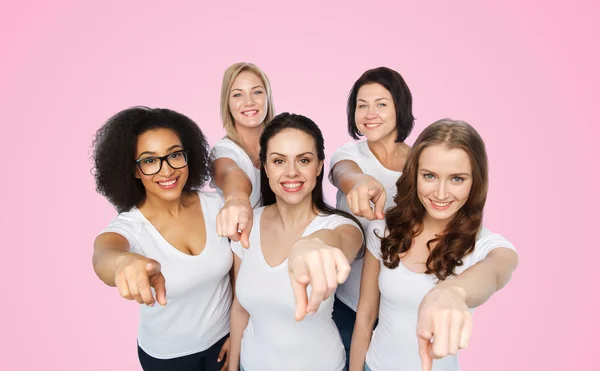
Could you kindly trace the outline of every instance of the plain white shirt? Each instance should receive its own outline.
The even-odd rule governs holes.
[[[412,371],[421,369],[421,361],[419,355],[416,331],[418,308],[423,298],[437,283],[437,277],[433,274],[416,273],[410,270],[401,262],[395,269],[390,269],[385,266],[381,258],[381,241],[377,236],[383,237],[386,227],[385,220],[378,220],[370,223],[366,236],[368,250],[380,261],[380,271],[378,279],[380,297],[379,322],[373,334],[366,358],[366,363],[372,371]],[[483,260],[491,250],[498,248],[506,248],[515,250],[514,246],[499,234],[495,234],[482,227],[477,237],[474,250],[470,254],[463,258],[463,265],[455,269],[455,273],[459,274],[468,268]],[[460,371],[458,357],[450,355],[440,359],[433,360],[433,371]]]
[[[220,158],[228,158],[234,161],[246,174],[249,178],[252,185],[252,192],[250,196],[250,202],[252,207],[255,208],[262,205],[260,190],[260,170],[255,167],[247,153],[237,144],[229,138],[224,138],[217,142],[211,150],[211,156],[216,160]],[[218,188],[213,178],[212,180],[211,178],[210,187],[216,189],[218,193],[222,195],[222,190]]]
[[[158,261],[166,282],[167,305],[163,307],[157,303],[152,307],[140,304],[140,315],[138,335],[138,344],[148,354],[155,358],[164,359],[176,358],[206,350],[229,333],[230,325],[229,319],[232,297],[229,273],[232,265],[233,259],[228,240],[217,235],[215,217],[223,205],[223,200],[218,194],[198,192],[204,217],[206,234],[206,244],[204,250],[198,255],[194,256],[183,253],[170,244],[136,207],[117,216],[103,232],[119,233],[129,241],[130,251]]]
[[[395,205],[393,199],[396,194],[396,183],[402,173],[385,168],[370,150],[367,141],[363,141],[358,143],[350,142],[344,145],[335,151],[331,158],[330,167],[331,168],[340,161],[347,160],[355,162],[363,173],[373,177],[383,185],[387,196],[384,210]],[[338,299],[346,305],[356,311],[358,306],[361,274],[363,265],[363,259],[357,259],[352,263],[351,272],[345,283],[339,286],[336,292]],[[336,196],[336,207],[341,210],[345,211],[352,214],[346,200],[346,195],[339,189]],[[368,219],[361,217],[357,217],[366,232],[369,223]]]
[[[295,321],[295,300],[288,272],[288,260],[275,267],[268,266],[262,252],[260,230],[263,208],[259,208],[254,211],[254,222],[250,236],[250,248],[245,250],[238,242],[231,242],[232,249],[241,260],[241,264],[236,281],[236,294],[239,302],[249,314],[249,322],[243,334],[241,349],[241,365],[247,371],[341,371],[345,365],[345,351],[337,328],[332,319],[333,295],[321,303],[317,312],[313,315],[308,315],[300,322]],[[321,214],[315,217],[305,230],[303,236],[309,235],[323,229],[334,229],[342,225],[354,225],[358,230],[358,225],[351,220],[342,216]],[[309,297],[311,289],[309,284],[308,289]]]

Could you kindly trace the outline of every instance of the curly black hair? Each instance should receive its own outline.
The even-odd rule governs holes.
[[[142,182],[134,176],[136,168],[135,157],[138,136],[150,130],[161,129],[169,129],[174,131],[180,139],[184,148],[188,151],[188,162],[189,174],[188,179],[184,187],[184,192],[202,188],[209,178],[209,172],[212,162],[207,141],[203,133],[196,123],[186,116],[168,109],[152,108],[141,106],[135,106],[124,110],[111,117],[96,133],[93,143],[94,174],[97,192],[106,197],[116,208],[119,213],[127,211],[144,200],[146,193]]]

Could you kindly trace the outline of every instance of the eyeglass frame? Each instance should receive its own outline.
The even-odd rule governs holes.
[[[180,150],[171,153],[164,156],[152,156],[140,159],[134,160],[134,162],[138,167],[143,174],[147,176],[158,174],[162,170],[163,162],[166,161],[169,166],[173,169],[180,169],[188,166],[188,162],[189,158],[188,159],[189,150]],[[158,170],[156,172],[148,174],[143,171],[141,166],[141,162],[148,159],[153,158],[160,161],[160,165]],[[177,153],[182,153],[186,160],[184,165],[180,167],[176,167],[172,166],[168,160],[169,156]]]

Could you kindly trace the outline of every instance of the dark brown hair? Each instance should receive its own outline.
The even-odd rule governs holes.
[[[424,149],[433,145],[443,145],[449,149],[463,149],[468,155],[472,169],[472,186],[466,203],[454,216],[441,234],[426,243],[431,255],[427,258],[425,274],[433,273],[441,281],[454,274],[455,267],[463,265],[462,259],[473,251],[477,235],[481,228],[484,206],[486,201],[488,186],[488,164],[484,142],[474,128],[465,122],[447,119],[442,119],[428,126],[418,137],[408,156],[404,170],[397,183],[397,194],[394,199],[396,206],[388,210],[386,217],[386,224],[389,234],[381,239],[381,252],[385,266],[391,269],[396,268],[400,261],[400,255],[410,250],[414,240],[423,230],[423,221],[426,211],[417,194],[417,180],[419,159]]]

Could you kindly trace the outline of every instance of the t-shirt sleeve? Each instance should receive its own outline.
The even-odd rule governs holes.
[[[365,232],[366,236],[366,246],[369,251],[377,260],[381,260],[381,242],[380,237],[384,236],[386,225],[384,220],[376,220],[371,222],[370,222]]]
[[[341,226],[345,225],[349,225],[354,227],[360,231],[362,236],[362,231],[360,226],[355,222],[353,220],[343,216],[334,214],[335,215],[329,215],[324,218],[323,222],[318,225],[312,233],[318,230],[329,229],[333,230]]]
[[[222,158],[227,158],[233,160],[252,180],[252,169],[249,164],[245,154],[242,149],[229,139],[223,139],[215,144],[211,151],[211,157],[215,160]],[[217,186],[214,177],[211,177],[210,183],[210,187],[217,190]]]
[[[105,229],[100,232],[103,233],[116,233],[126,238],[128,242],[130,247],[130,251],[134,251],[138,245],[137,241],[135,237],[135,227],[134,223],[128,220],[121,217],[122,216],[118,216],[113,219]]]
[[[489,253],[493,250],[497,248],[507,248],[512,250],[516,252],[516,250],[512,243],[499,234],[493,233],[485,228],[482,228],[477,238],[475,246],[474,257],[477,263],[486,258]]]
[[[353,142],[349,142],[344,145],[336,150],[331,157],[330,164],[330,169],[334,168],[334,165],[341,161],[345,160],[349,160],[355,162],[362,170],[360,153],[357,144]]]

